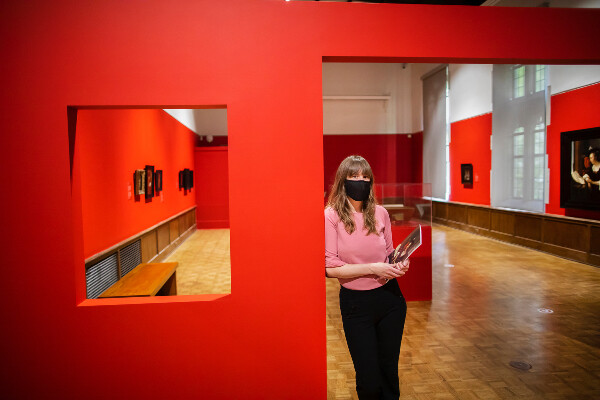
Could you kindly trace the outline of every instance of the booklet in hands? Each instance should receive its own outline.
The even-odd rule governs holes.
[[[394,264],[405,260],[421,245],[422,239],[421,229],[421,225],[418,225],[402,243],[398,245],[396,249],[389,255],[389,259],[390,263]]]

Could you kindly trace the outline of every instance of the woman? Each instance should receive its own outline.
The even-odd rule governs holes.
[[[399,399],[398,361],[406,311],[406,303],[395,279],[405,274],[409,267],[408,259],[404,263],[392,264],[386,262],[393,249],[390,218],[385,208],[376,204],[373,188],[373,175],[369,163],[361,156],[348,156],[339,166],[325,212],[325,255],[327,276],[338,278],[340,283],[340,307],[345,335],[356,373],[356,388],[359,399]]]
[[[600,149],[590,148],[588,152],[589,156],[589,160],[591,164],[582,178],[587,184],[589,188],[592,188],[592,185],[599,186],[600,184]]]

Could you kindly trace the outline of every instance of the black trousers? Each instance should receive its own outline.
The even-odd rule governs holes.
[[[340,306],[344,331],[356,374],[356,388],[359,399],[363,400],[378,399],[399,399],[400,392],[399,387],[398,366],[400,349],[406,314],[407,306],[396,279],[392,279],[382,287],[371,290],[352,290],[341,287],[340,292]]]

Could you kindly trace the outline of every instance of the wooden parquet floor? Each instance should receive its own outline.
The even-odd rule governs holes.
[[[433,228],[433,300],[429,302],[409,302],[399,364],[402,399],[600,399],[600,269],[438,225]],[[356,399],[353,365],[345,343],[339,308],[337,280],[327,281],[327,299],[328,399]],[[532,369],[523,372],[508,365],[510,361],[522,361],[532,365]],[[554,313],[540,313],[539,308],[551,309]]]
[[[179,265],[177,269],[177,295],[214,294],[222,294],[231,293],[230,235],[228,229],[207,229],[205,230],[197,230],[168,257],[165,262],[179,261]]]
[[[600,399],[600,269],[460,231],[437,225],[433,228],[433,300],[429,302],[409,302],[399,365],[402,399]],[[179,261],[178,276],[178,294],[230,293],[229,230],[199,230],[175,251],[166,261]],[[354,371],[343,333],[338,300],[339,285],[335,279],[326,279],[327,377],[327,399],[356,399]],[[532,369],[523,372],[508,365],[510,361],[521,361],[532,365]],[[537,309],[551,309],[554,313],[541,313]]]

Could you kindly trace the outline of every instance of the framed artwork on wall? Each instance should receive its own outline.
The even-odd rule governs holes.
[[[189,169],[186,168],[184,171],[184,187],[186,190],[190,190],[193,186],[193,171]]]
[[[473,165],[471,164],[461,164],[461,183],[464,184],[473,184]]]
[[[146,165],[144,170],[145,170],[146,177],[145,181],[146,185],[145,190],[145,196],[148,200],[148,198],[152,198],[154,195],[154,166]]]
[[[560,181],[560,208],[567,208],[600,210],[600,127],[562,132],[561,136]]]
[[[155,186],[155,191],[158,192],[162,191],[162,181],[163,171],[161,170],[156,170],[155,173],[155,181],[154,188]]]
[[[134,194],[137,196],[142,195],[140,194],[145,194],[145,170],[136,170],[134,174]]]

